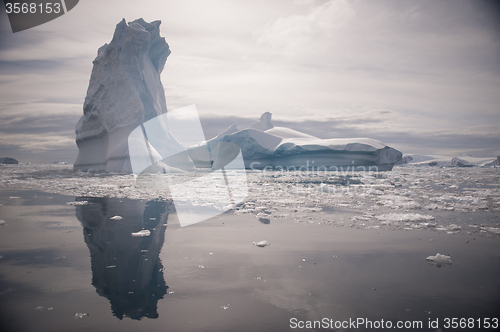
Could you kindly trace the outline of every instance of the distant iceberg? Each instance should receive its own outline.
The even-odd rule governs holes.
[[[487,157],[483,158],[477,157],[473,157],[467,154],[461,154],[456,157],[452,157],[444,155],[431,155],[409,154],[405,154],[403,157],[396,165],[430,166],[442,166],[447,167],[451,166],[462,167],[491,167],[500,165],[500,157]]]

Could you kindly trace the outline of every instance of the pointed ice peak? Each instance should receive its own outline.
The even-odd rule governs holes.
[[[268,112],[266,112],[262,114],[258,122],[254,123],[251,127],[255,129],[257,129],[263,131],[273,128],[274,126],[271,121],[272,115],[272,113]]]

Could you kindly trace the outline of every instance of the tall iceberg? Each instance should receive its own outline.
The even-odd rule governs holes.
[[[147,121],[167,112],[164,90],[160,80],[160,74],[170,53],[169,45],[159,33],[160,20],[148,23],[141,18],[127,24],[124,19],[116,27],[112,41],[99,48],[97,56],[93,62],[93,68],[83,108],[84,112],[76,126],[76,143],[79,149],[78,155],[74,165],[74,169],[91,169],[115,172],[132,172],[129,155],[128,138],[133,129]]]

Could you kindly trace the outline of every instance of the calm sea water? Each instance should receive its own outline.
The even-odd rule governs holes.
[[[299,322],[330,320],[341,322],[362,319],[378,322],[423,322],[419,331],[435,331],[428,323],[437,320],[442,331],[447,318],[472,319],[477,331],[478,322],[500,317],[500,238],[486,238],[463,234],[450,235],[428,230],[400,231],[355,229],[295,222],[287,219],[271,219],[263,223],[253,216],[226,214],[192,226],[180,228],[172,204],[167,201],[63,196],[31,191],[1,191],[0,196],[0,218],[6,222],[0,228],[0,318],[3,331],[297,331]],[[425,257],[439,253],[452,255],[452,265],[439,267],[429,264]],[[266,239],[271,245],[262,249],[251,244]],[[139,230],[150,230],[148,237],[132,237]],[[340,328],[336,330],[368,330],[367,325],[356,328]],[[335,210],[327,213],[342,215],[343,211]]]

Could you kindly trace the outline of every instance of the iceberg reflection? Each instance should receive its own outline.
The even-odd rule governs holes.
[[[164,242],[164,234],[168,217],[168,207],[172,203],[158,200],[146,201],[109,198],[99,198],[79,197],[75,201],[88,201],[88,204],[76,206],[76,215],[83,227],[84,239],[90,251],[92,274],[92,283],[98,294],[109,299],[113,314],[121,320],[124,316],[139,320],[144,317],[151,318],[158,318],[157,303],[166,294],[168,287],[165,282],[163,274],[163,266],[159,257],[160,251]],[[151,235],[138,237],[131,234],[142,230],[149,231]]]

